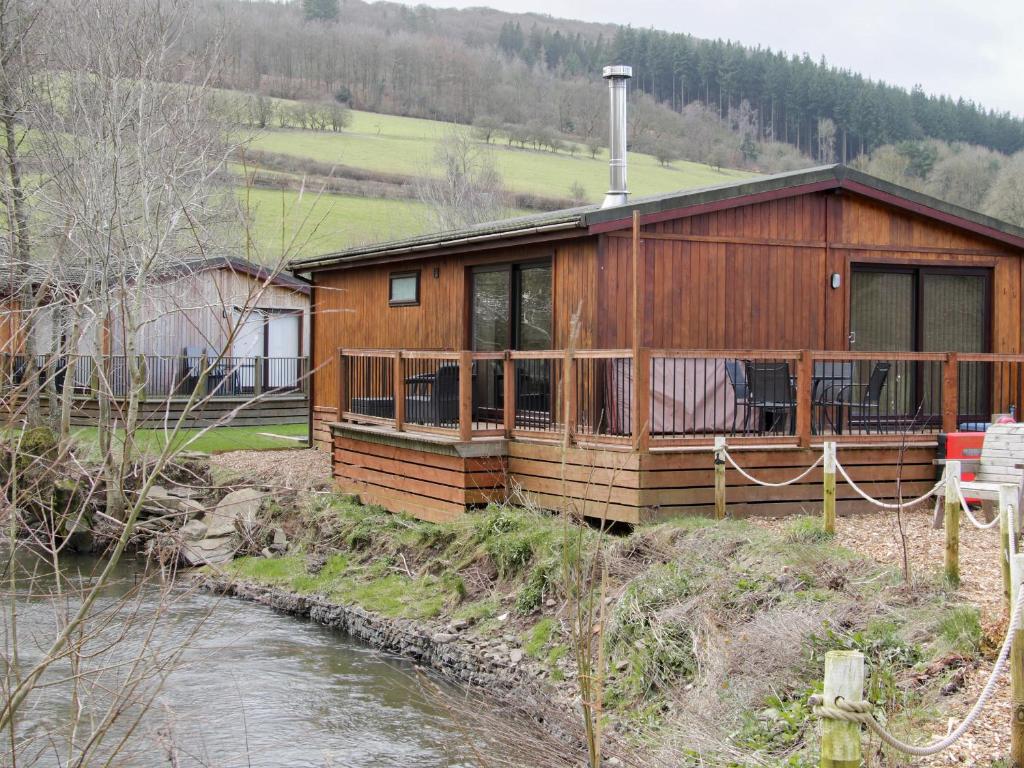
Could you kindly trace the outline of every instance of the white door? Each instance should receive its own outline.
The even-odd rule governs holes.
[[[235,309],[235,318],[236,332],[232,349],[234,360],[227,361],[229,369],[237,371],[238,385],[240,389],[253,389],[255,382],[255,358],[263,356],[264,348],[264,315],[257,311],[251,311],[243,317],[241,312]]]
[[[298,387],[299,362],[300,315],[292,314],[270,315],[267,330],[267,355],[268,359],[267,382],[269,387],[294,388]]]

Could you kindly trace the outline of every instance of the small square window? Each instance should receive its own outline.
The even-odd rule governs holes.
[[[415,305],[419,303],[419,271],[414,272],[396,273],[390,274],[389,305],[394,306],[402,306]]]

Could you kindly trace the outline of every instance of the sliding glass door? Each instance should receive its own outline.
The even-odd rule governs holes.
[[[552,270],[550,260],[518,264],[491,265],[474,268],[471,274],[471,339],[473,351],[543,350],[552,348]],[[474,402],[478,418],[496,417],[503,405],[503,366],[500,361],[477,361],[474,377]],[[550,402],[550,367],[541,360],[538,365],[530,366],[531,370],[517,382],[517,397],[523,405],[529,400],[542,407],[545,402]]]
[[[991,319],[989,303],[990,271],[985,269],[920,268],[855,265],[851,275],[850,296],[850,349],[858,351],[984,352],[989,350]],[[882,395],[894,412],[934,420],[941,414],[941,365],[893,363]],[[986,373],[980,369],[968,372],[974,385],[960,393],[960,414],[972,419],[981,418],[989,409],[987,382],[973,380]],[[869,380],[870,370],[858,372],[863,385]]]

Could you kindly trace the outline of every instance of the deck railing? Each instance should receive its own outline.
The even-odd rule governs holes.
[[[1014,412],[1024,396],[1024,355],[949,353],[641,349],[636,361],[632,350],[461,352],[339,349],[342,412],[344,420],[378,424],[399,430],[437,432],[465,440],[488,436],[549,440],[562,440],[568,420],[570,437],[577,442],[629,444],[641,450],[713,443],[714,436],[728,436],[731,441],[804,445],[831,435],[854,442],[933,439],[940,432],[979,428],[996,414]]]
[[[190,396],[194,392],[205,398],[257,397],[272,394],[308,394],[309,364],[307,357],[236,357],[139,355],[134,360],[145,381],[140,397],[149,400]],[[58,392],[63,390],[66,377],[72,375],[74,395],[89,398],[103,390],[116,398],[127,397],[131,380],[129,358],[120,354],[97,357],[82,355],[35,355],[30,362],[25,355],[0,354],[0,390],[12,391],[25,390],[34,384],[28,380],[28,371],[33,368],[37,386],[55,385]]]

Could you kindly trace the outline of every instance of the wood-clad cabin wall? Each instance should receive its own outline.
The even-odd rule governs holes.
[[[141,354],[174,356],[182,354],[185,347],[209,347],[220,353],[227,344],[235,318],[232,310],[245,306],[268,309],[302,312],[301,348],[305,353],[309,347],[309,295],[278,285],[263,286],[261,281],[249,275],[224,269],[202,271],[155,283],[146,299],[151,307],[150,321],[141,331],[139,350]],[[123,354],[123,340],[119,321],[113,316],[111,323],[112,354]]]
[[[469,274],[473,266],[530,261],[551,257],[553,266],[553,316],[554,344],[559,347],[567,343],[571,317],[581,307],[581,332],[576,344],[582,349],[594,346],[596,275],[594,270],[597,236],[538,245],[533,244],[355,268],[322,271],[315,274],[313,301],[315,336],[313,343],[313,408],[336,409],[338,388],[336,358],[338,347],[391,349],[458,350],[469,347]],[[420,300],[418,305],[390,307],[388,301],[390,273],[414,270],[420,272]]]
[[[848,348],[850,275],[853,264],[873,262],[908,265],[983,267],[993,269],[992,352],[1016,352],[1021,350],[1021,252],[970,232],[850,193],[823,192],[803,195],[644,225],[640,244],[644,270],[644,345],[649,347],[731,349],[819,349],[844,350]],[[597,260],[597,319],[594,345],[601,348],[629,347],[632,342],[632,242],[629,230],[600,237]],[[840,274],[840,289],[830,288],[830,275]]]

